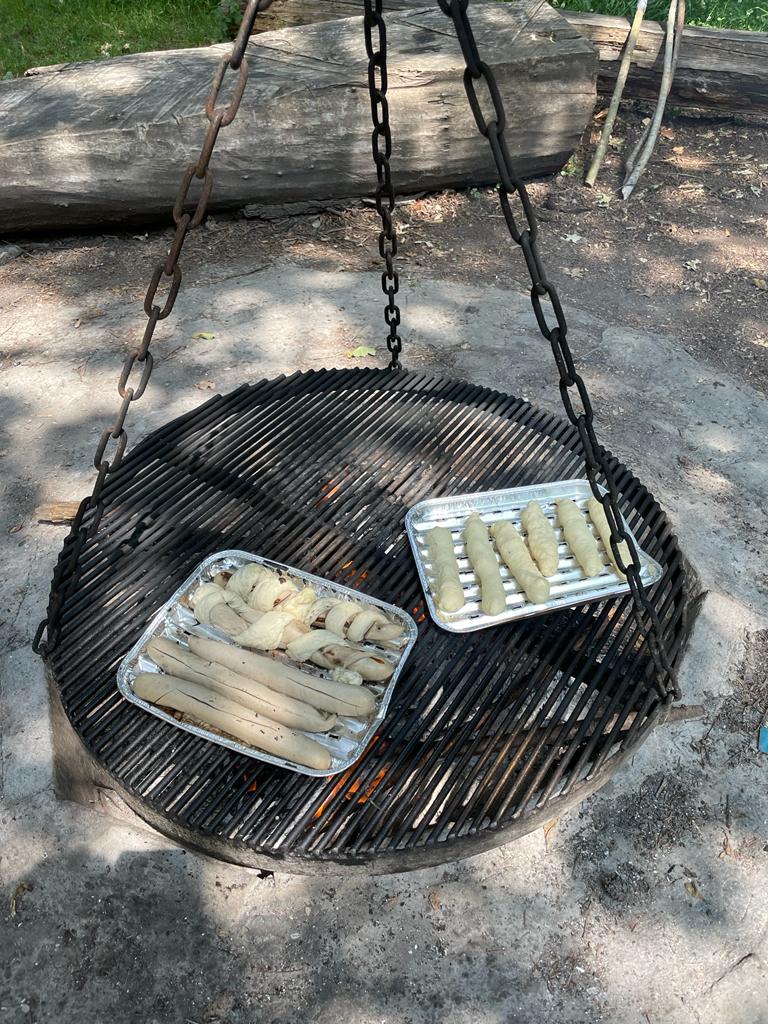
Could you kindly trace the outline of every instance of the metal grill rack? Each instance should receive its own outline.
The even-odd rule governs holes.
[[[326,862],[375,864],[382,870],[433,863],[490,847],[531,829],[595,789],[634,750],[670,705],[653,685],[653,663],[625,595],[476,633],[454,634],[440,630],[428,616],[404,527],[406,510],[422,498],[552,481],[581,475],[583,453],[573,426],[516,398],[464,382],[435,379],[424,373],[353,369],[315,371],[241,387],[162,427],[133,449],[104,485],[101,525],[78,554],[79,578],[67,589],[74,568],[65,557],[61,639],[46,659],[68,718],[89,752],[139,814],[184,841],[243,863],[279,861],[312,871]],[[324,780],[293,774],[191,736],[125,702],[116,688],[116,667],[159,607],[207,553],[226,548],[252,550],[362,590],[408,610],[419,623],[419,636],[383,725],[360,761],[345,774]],[[672,663],[677,662],[689,631],[692,599],[685,566],[668,522],[651,495],[622,465],[613,460],[624,516],[642,548],[665,568],[664,577],[648,589]]]

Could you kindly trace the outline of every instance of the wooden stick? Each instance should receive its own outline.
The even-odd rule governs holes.
[[[80,504],[79,501],[59,501],[48,504],[39,506],[34,513],[36,520],[41,523],[47,523],[55,525],[67,525],[71,524],[75,517]]]
[[[625,182],[634,168],[640,153],[646,144],[653,121],[649,119],[642,132],[636,144],[625,163]],[[679,27],[675,30],[672,55],[672,69],[677,68],[679,52],[682,39],[685,10],[685,5],[678,0],[677,14],[679,21]],[[673,75],[669,79],[669,88],[664,99],[665,105],[673,83]],[[664,77],[662,73],[662,81],[660,85],[660,97],[663,87]],[[668,31],[665,36],[665,46],[669,37]],[[682,11],[682,20],[679,19]]]
[[[685,0],[671,0],[667,21],[667,36],[665,46],[664,68],[659,96],[654,117],[649,127],[647,138],[640,153],[625,180],[622,190],[622,196],[625,201],[629,198],[646,166],[655,147],[679,54],[685,16]]]
[[[601,137],[590,167],[585,179],[585,184],[589,187],[593,186],[605,157],[627,79],[631,64],[631,60],[647,6],[647,0],[637,0],[636,10],[626,44],[613,93]]]

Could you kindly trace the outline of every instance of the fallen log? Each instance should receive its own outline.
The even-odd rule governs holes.
[[[274,0],[273,5],[267,10],[259,14],[254,23],[254,32],[258,33],[323,21],[341,19],[359,14],[363,8],[363,0]],[[408,9],[425,8],[424,0],[385,0],[385,14],[388,20],[391,12]],[[240,0],[241,10],[245,8],[247,0]]]
[[[200,49],[130,55],[0,84],[0,219],[4,233],[168,216],[183,169],[197,158],[206,128],[202,112],[213,69],[229,46],[219,45]],[[249,42],[250,80],[235,123],[221,132],[212,164],[215,181],[211,209],[368,195],[373,191],[374,173],[370,148],[371,128],[361,19],[356,17],[261,34]],[[562,166],[574,149],[594,109],[596,66],[594,49],[561,15],[537,0],[520,0],[511,4],[478,6],[472,18],[484,58],[494,69],[507,104],[509,137],[524,176],[549,174]],[[401,193],[496,182],[498,176],[468,107],[462,81],[463,60],[455,37],[437,6],[391,13],[390,102],[395,147],[392,165],[396,189]]]
[[[686,27],[683,32],[679,58],[668,101],[675,105],[724,110],[765,112],[768,108],[768,33]],[[621,56],[630,28],[629,19],[622,17],[564,11],[564,18],[597,47],[599,59],[598,93],[612,95],[620,66]],[[624,96],[654,100],[658,95],[663,68],[664,28],[656,22],[644,21],[637,39]]]

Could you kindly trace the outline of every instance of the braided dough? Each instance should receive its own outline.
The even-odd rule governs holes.
[[[225,589],[227,603],[242,617],[248,618],[244,611],[244,606],[258,612],[270,612],[275,609],[288,614],[297,621],[309,626],[317,624],[341,637],[346,637],[354,642],[402,640],[402,629],[378,609],[363,606],[357,602],[336,598],[318,598],[314,588],[307,584],[301,586],[271,569],[258,563],[249,563],[237,569],[228,579],[222,575],[216,579]]]
[[[435,527],[427,532],[427,541],[432,570],[437,605],[446,612],[457,612],[464,605],[464,597],[457,560],[455,556],[451,531],[444,527]]]
[[[592,497],[587,504],[590,519],[598,532],[604,545],[606,552],[614,567],[617,574],[621,579],[626,579],[625,575],[619,567],[613,552],[611,544],[611,532],[603,506],[596,498]],[[625,541],[621,541],[618,546],[622,562],[626,566],[630,565],[632,561],[629,546]]]
[[[577,505],[569,498],[557,499],[557,518],[562,528],[564,537],[578,563],[580,564],[586,576],[591,577],[598,575],[603,571],[603,562],[595,539],[588,527],[585,519]]]
[[[263,613],[247,607],[247,615],[240,616],[230,604],[233,599],[236,607],[242,608],[242,598],[213,583],[202,583],[191,596],[191,604],[199,622],[220,629],[243,646],[265,651],[283,648],[297,660],[309,660],[322,667],[330,669],[341,668],[357,673],[364,679],[379,681],[387,680],[394,672],[394,665],[386,659],[347,644],[335,634],[326,630],[312,629],[289,614],[278,609]]]
[[[496,555],[488,535],[488,529],[477,512],[473,512],[467,519],[464,526],[463,535],[469,560],[479,581],[481,593],[481,608],[484,613],[490,615],[499,615],[506,609],[506,597]]]
[[[501,519],[493,524],[490,532],[495,541],[499,553],[514,577],[532,603],[544,603],[550,598],[550,583],[541,573],[534,563],[522,538],[512,523]]]
[[[544,576],[552,576],[557,572],[559,557],[557,540],[553,527],[537,502],[531,500],[521,514],[521,521],[527,535],[528,547],[533,558]]]

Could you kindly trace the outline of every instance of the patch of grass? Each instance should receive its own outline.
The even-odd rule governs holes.
[[[768,4],[751,0],[689,0],[686,6],[686,20],[688,24],[717,28],[726,28],[756,31],[768,31]],[[554,6],[577,11],[632,17],[636,6],[634,0],[551,0]],[[667,0],[649,0],[646,16],[649,20],[665,21],[669,5]]]
[[[217,8],[217,0],[0,0],[0,77],[22,74],[29,67],[79,60],[91,60],[133,52],[205,45],[225,39],[228,27]]]

